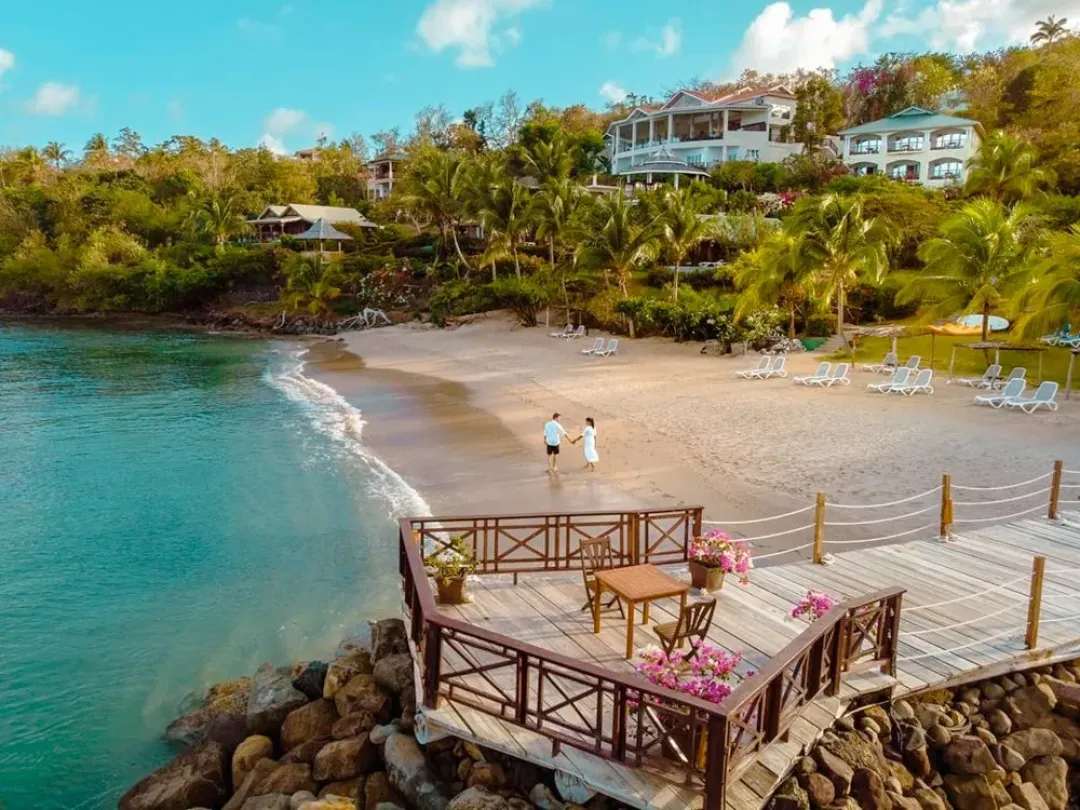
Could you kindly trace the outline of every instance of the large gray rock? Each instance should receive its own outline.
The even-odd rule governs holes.
[[[261,735],[253,735],[244,740],[237,748],[232,757],[231,764],[232,784],[235,790],[239,788],[258,761],[273,758],[273,743],[268,737]]]
[[[509,805],[505,798],[481,786],[475,786],[465,790],[453,798],[447,806],[449,810],[508,810]]]
[[[220,743],[206,741],[194,745],[140,781],[124,794],[119,801],[117,810],[188,810],[193,807],[220,807],[228,797],[230,754]]]
[[[813,752],[819,766],[819,771],[833,783],[837,796],[847,795],[850,790],[854,772],[853,768],[847,763],[823,747],[819,747]]]
[[[278,770],[281,765],[271,759],[265,758],[256,762],[244,778],[243,782],[238,784],[234,783],[234,792],[232,796],[224,806],[223,810],[240,810],[247,799],[257,795],[255,788],[263,783],[268,776]]]
[[[1049,810],[1048,806],[1034,785],[1030,783],[1022,783],[1009,786],[1008,790],[1013,802],[1023,810]]]
[[[265,662],[257,671],[254,678],[247,710],[247,722],[251,733],[269,736],[276,736],[289,713],[307,703],[307,697],[292,685],[291,672],[285,667],[276,669]]]
[[[972,775],[948,774],[944,777],[944,785],[950,801],[955,810],[992,810],[999,806],[995,793],[990,783],[985,775]]]
[[[951,772],[958,774],[975,775],[988,773],[996,768],[997,764],[986,743],[977,737],[963,737],[953,741],[943,749],[943,759],[945,764]]]
[[[324,680],[323,691],[323,697],[330,699],[335,699],[337,692],[358,675],[371,675],[373,671],[373,665],[370,652],[363,649],[356,649],[345,656],[337,659],[330,664]]]
[[[280,734],[282,750],[287,752],[300,745],[313,739],[331,736],[332,729],[339,718],[334,702],[320,698],[289,713],[282,726]]]
[[[375,663],[373,675],[377,684],[389,694],[396,697],[407,687],[413,685],[413,664],[411,656],[406,653],[398,653],[383,657]]]
[[[384,746],[383,755],[390,782],[401,794],[413,810],[446,810],[449,800],[445,786],[441,784],[429,767],[415,739],[410,735],[395,733],[388,738]]]
[[[886,792],[884,782],[881,776],[875,771],[864,768],[855,771],[851,786],[851,797],[855,799],[863,810],[891,810],[892,804]]]
[[[290,803],[289,796],[284,794],[276,793],[249,798],[242,806],[241,810],[290,810]]]
[[[312,767],[304,763],[281,764],[256,784],[250,791],[249,796],[255,796],[272,793],[281,793],[289,795],[301,791],[315,791],[315,783],[312,778]]]
[[[1035,758],[1026,763],[1021,771],[1021,775],[1024,781],[1032,783],[1051,810],[1065,810],[1068,803],[1068,768],[1066,762],[1060,757],[1045,756]]]
[[[1020,754],[1026,761],[1038,756],[1060,756],[1064,749],[1061,739],[1052,730],[1041,728],[1030,728],[1012,734],[1005,738],[1002,743]]]
[[[389,722],[391,711],[391,700],[378,686],[373,676],[365,674],[360,674],[351,679],[347,684],[335,693],[334,699],[339,715],[345,717],[363,712],[369,712],[378,723]]]
[[[372,622],[372,662],[377,663],[388,656],[396,654],[409,653],[408,639],[405,625],[401,619],[386,619]]]
[[[205,730],[216,718],[223,716],[245,718],[252,681],[248,677],[236,680],[213,685],[204,695],[189,700],[189,709],[180,717],[169,724],[163,736],[166,741],[186,745],[190,745],[203,739]]]
[[[378,748],[371,743],[367,734],[362,734],[356,737],[332,742],[325,746],[317,755],[314,762],[314,779],[319,782],[344,781],[369,773],[378,762]]]

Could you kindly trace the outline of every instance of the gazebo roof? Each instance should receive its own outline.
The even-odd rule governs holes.
[[[660,159],[634,166],[619,173],[623,175],[632,175],[653,173],[664,174],[678,174],[708,177],[709,172],[700,167],[673,159]]]
[[[1043,346],[1022,346],[996,341],[978,341],[970,343],[959,344],[961,347],[976,350],[995,350],[999,349],[1011,351],[1028,352],[1041,352],[1045,351],[1047,347]]]
[[[352,237],[338,230],[324,219],[318,218],[307,231],[293,237],[298,240],[346,240],[351,241]]]

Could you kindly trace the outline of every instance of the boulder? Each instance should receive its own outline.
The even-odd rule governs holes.
[[[473,786],[455,796],[448,804],[448,810],[508,810],[509,806],[505,798],[481,786]]]
[[[241,810],[290,810],[290,799],[288,795],[277,793],[273,793],[250,798],[242,805]]]
[[[230,754],[219,742],[205,741],[191,746],[168,763],[138,782],[120,798],[117,810],[187,810],[194,807],[219,807],[227,800],[230,774]]]
[[[822,743],[830,752],[846,762],[854,769],[865,768],[882,772],[886,766],[880,743],[876,739],[853,732],[846,732],[839,735],[835,741]]]
[[[373,667],[370,653],[365,650],[355,650],[348,655],[337,659],[330,664],[324,680],[323,697],[329,699],[334,699],[338,691],[357,676],[362,674],[371,675],[373,671]]]
[[[945,712],[942,706],[935,703],[916,702],[912,706],[919,724],[925,729],[928,730],[937,725]]]
[[[920,778],[926,778],[932,772],[933,768],[929,755],[928,750],[924,745],[924,747],[906,751],[903,752],[903,760],[904,764],[913,775]]]
[[[318,782],[348,780],[367,773],[372,770],[378,761],[378,748],[371,743],[367,734],[362,734],[355,737],[328,743],[317,755],[314,762],[313,776]]]
[[[905,795],[913,787],[915,779],[911,772],[902,764],[893,760],[887,760],[887,774],[890,779],[895,779],[900,788],[897,792]]]
[[[1049,685],[1045,683],[1031,686],[1024,686],[1016,689],[1007,696],[1004,701],[1005,708],[1013,722],[1014,727],[1020,730],[1039,725],[1042,720],[1053,710],[1057,703],[1057,698]]]
[[[918,803],[922,810],[948,810],[944,800],[933,790],[925,787],[917,788],[912,792],[912,796]]]
[[[944,726],[939,724],[929,728],[926,733],[927,739],[929,744],[936,749],[946,746],[952,739],[952,733]]]
[[[235,787],[242,785],[247,776],[258,761],[262,759],[273,759],[273,743],[269,738],[261,735],[254,735],[245,739],[236,749],[233,754],[231,764],[231,784]]]
[[[404,623],[401,619],[387,619],[371,622],[371,641],[372,661],[376,663],[391,655],[409,653],[408,637]]]
[[[1003,744],[1019,753],[1026,761],[1039,756],[1059,756],[1063,753],[1064,747],[1060,738],[1052,730],[1041,728],[1029,728],[1024,730],[1013,733],[1003,740]]]
[[[880,706],[871,706],[863,710],[862,717],[871,719],[883,734],[891,734],[892,728],[892,722],[887,712]]]
[[[362,733],[371,732],[377,725],[375,717],[371,712],[362,711],[337,720],[331,730],[332,739],[339,740],[357,736]],[[376,744],[380,744],[385,741],[385,737],[382,741],[373,740]]]
[[[353,800],[344,797],[333,795],[329,795],[324,798],[309,802],[301,805],[301,810],[355,810],[355,805]]]
[[[391,702],[388,696],[380,689],[372,675],[360,674],[354,677],[344,686],[335,692],[334,699],[339,715],[345,717],[362,712],[367,712],[373,715],[379,723],[389,722],[391,711]]]
[[[995,709],[988,714],[987,719],[989,728],[992,732],[1000,737],[1007,736],[1012,730],[1012,722],[1009,716],[1003,711],[999,709]]]
[[[276,669],[267,663],[260,666],[254,677],[247,709],[247,719],[248,727],[252,733],[273,736],[277,734],[286,718],[292,711],[304,705],[307,701],[306,696],[292,685],[291,674],[288,668],[284,667]]]
[[[528,800],[539,810],[566,810],[566,806],[547,786],[542,783],[537,783],[528,791]]]
[[[983,775],[945,774],[944,779],[944,787],[951,803],[955,810],[993,810],[999,806],[998,801],[988,779]]]
[[[390,783],[388,775],[385,771],[378,771],[367,776],[364,783],[363,802],[358,799],[357,806],[360,810],[376,810],[380,805],[390,803],[399,803],[398,795]]]
[[[390,735],[401,731],[401,723],[396,719],[387,724],[381,725],[374,725],[370,730],[370,737],[373,743],[377,745],[383,745]],[[375,722],[373,716],[371,721]]]
[[[833,803],[836,797],[835,788],[831,780],[819,773],[810,773],[806,778],[805,789],[812,807],[824,809]]]
[[[775,793],[770,804],[771,810],[809,810],[810,802],[807,792],[801,787],[795,778],[789,778],[782,783]]]
[[[1006,692],[1004,688],[999,684],[993,681],[987,681],[981,684],[980,689],[983,697],[989,700],[1000,700],[1005,696]]]
[[[826,748],[820,746],[814,750],[814,756],[819,766],[819,772],[828,778],[832,783],[837,795],[845,795],[849,793],[854,772],[853,768],[849,764],[832,753]]]
[[[488,762],[477,762],[470,770],[466,783],[467,787],[480,786],[496,791],[504,787],[507,781],[504,770],[500,764]]]
[[[383,754],[390,782],[402,795],[410,807],[416,810],[446,810],[449,799],[445,789],[428,766],[423,754],[412,736],[398,733],[390,736],[385,743]],[[480,788],[470,788],[475,791]]]
[[[242,718],[246,716],[248,701],[252,683],[251,679],[243,678],[211,686],[207,693],[196,700],[193,708],[169,724],[163,736],[166,741],[186,745],[190,745],[202,739],[207,726],[214,718],[224,715]]]
[[[344,797],[354,800],[362,794],[363,786],[363,776],[349,780],[332,782],[326,785],[319,793],[320,799],[333,795]]]
[[[320,698],[289,713],[281,728],[281,745],[283,750],[287,752],[300,745],[313,739],[331,736],[332,729],[339,718],[334,702]]]
[[[308,802],[313,802],[316,800],[316,796],[312,793],[308,791],[300,791],[290,796],[290,810],[298,810],[304,804]]]
[[[1023,810],[1049,810],[1049,807],[1037,789],[1032,783],[1023,782],[1018,785],[1011,785],[1008,790],[1013,802]]]
[[[899,793],[892,791],[887,791],[887,795],[891,803],[893,810],[921,810],[921,806],[915,798],[911,797],[906,797]]]
[[[891,810],[892,803],[886,793],[884,782],[882,778],[876,771],[865,768],[859,768],[855,770],[851,785],[850,795],[859,805],[864,810]]]
[[[1016,772],[1020,770],[1026,762],[1026,758],[1016,751],[1005,744],[1000,744],[996,750],[996,758],[1001,767],[1009,772]]]
[[[974,727],[974,736],[983,741],[989,748],[997,745],[998,741],[997,737],[987,727]]]
[[[283,755],[279,760],[282,764],[303,763],[310,765],[314,763],[315,758],[324,746],[333,741],[330,737],[312,739],[295,747]]]
[[[324,687],[329,665],[320,661],[312,661],[303,665],[293,679],[293,686],[311,700],[315,700],[324,697]]]
[[[256,796],[271,793],[284,793],[290,795],[299,791],[315,791],[315,784],[312,778],[312,767],[304,763],[291,763],[281,764],[274,770],[269,773],[252,788],[249,795]]]
[[[396,697],[408,686],[413,685],[414,668],[412,658],[408,653],[399,653],[386,656],[378,660],[374,667],[373,674],[377,684],[387,693]]]
[[[1021,776],[1025,782],[1029,782],[1033,784],[1051,810],[1064,810],[1068,802],[1068,767],[1063,758],[1052,756],[1033,757],[1021,770]]]
[[[1074,706],[1080,706],[1080,686],[1075,682],[1068,682],[1058,678],[1047,678],[1044,682],[1048,685],[1058,701]],[[1069,674],[1067,670],[1062,669],[1061,674]]]
[[[270,774],[279,768],[280,764],[270,759],[261,759],[254,764],[242,783],[238,785],[234,784],[234,792],[232,796],[224,806],[223,810],[240,810],[247,799],[255,795],[254,789]]]
[[[997,764],[985,742],[977,737],[961,737],[948,744],[943,751],[943,760],[947,768],[955,774],[975,775],[988,773],[996,768]]]
[[[892,716],[894,720],[905,722],[914,720],[916,716],[913,707],[908,701],[901,699],[892,704]]]

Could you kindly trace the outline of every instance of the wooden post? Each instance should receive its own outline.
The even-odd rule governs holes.
[[[1060,492],[1063,469],[1063,462],[1060,460],[1055,460],[1050,491],[1049,506],[1048,515],[1049,519],[1054,520],[1058,519],[1058,512]]]
[[[954,344],[952,348],[952,351],[950,359],[948,374],[948,378],[947,382],[950,384],[953,378],[953,373],[957,346]]]
[[[1038,381],[1040,384],[1043,380],[1043,353],[1040,349],[1038,352],[1039,362],[1038,377]]]
[[[813,546],[813,562],[817,564],[823,564],[823,543],[825,512],[825,494],[821,492],[817,493],[816,502],[814,531]]]
[[[1038,636],[1044,575],[1045,571],[1045,556],[1035,556],[1033,562],[1025,642],[1027,649],[1036,649],[1038,642]]]
[[[639,547],[640,533],[640,517],[638,513],[629,513],[629,539],[630,565],[636,565],[640,563],[640,551]]]
[[[708,726],[703,810],[723,810],[726,806],[726,790],[728,775],[728,750],[729,728],[727,715],[709,713]]]
[[[939,528],[939,537],[946,540],[949,536],[949,529],[953,520],[953,508],[951,496],[951,476],[946,472],[942,477],[942,489]]]
[[[1070,355],[1065,384],[1065,399],[1067,400],[1071,399],[1074,363],[1077,356],[1077,351],[1071,351]]]

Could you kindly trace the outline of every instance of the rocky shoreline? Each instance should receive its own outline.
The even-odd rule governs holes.
[[[451,737],[420,745],[414,735],[416,704],[413,663],[403,622],[395,618],[371,623],[370,631],[342,642],[332,662],[298,662],[284,668],[264,663],[252,677],[216,685],[165,730],[165,739],[186,746],[175,758],[130,788],[119,801],[118,810],[492,810],[585,810],[558,799],[552,772]],[[617,810],[617,805],[600,796],[590,801],[587,810]]]

